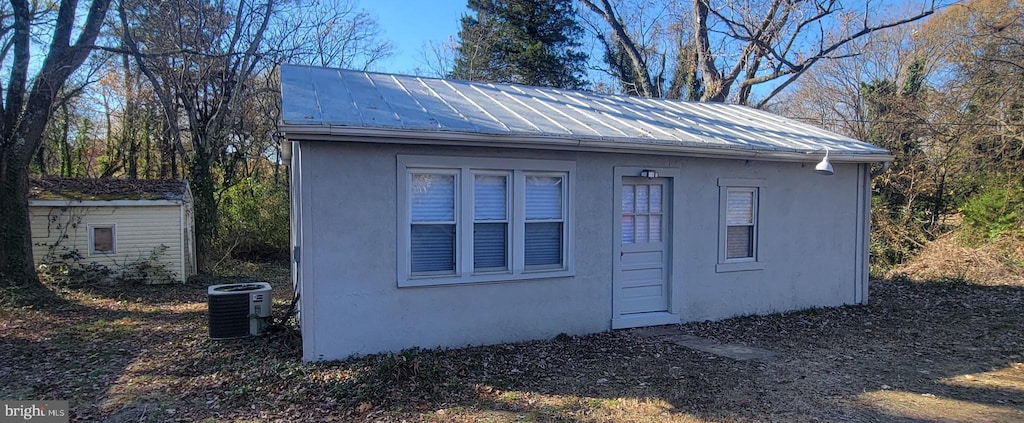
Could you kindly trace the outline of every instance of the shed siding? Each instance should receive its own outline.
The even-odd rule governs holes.
[[[33,238],[33,251],[36,263],[42,262],[50,252],[50,246],[60,242],[61,246],[77,250],[85,263],[96,262],[114,269],[128,262],[147,257],[155,249],[164,244],[169,248],[160,256],[160,260],[168,264],[168,270],[172,271],[177,281],[183,282],[187,276],[182,267],[182,244],[181,211],[179,206],[153,206],[83,207],[79,206],[61,207],[49,207],[31,206],[30,211],[31,227]],[[115,224],[115,254],[90,254],[88,229],[89,225],[102,225]],[[78,222],[77,227],[68,227],[66,231],[60,228],[73,221]],[[68,237],[60,241],[62,234]],[[56,252],[66,251],[61,248]]]
[[[303,258],[298,264],[303,280],[303,346],[305,360],[323,360],[413,347],[454,347],[552,337],[560,333],[583,334],[611,329],[612,312],[613,251],[618,240],[613,227],[617,211],[614,201],[616,167],[649,167],[679,169],[672,193],[679,197],[670,285],[673,308],[682,322],[859,302],[860,281],[857,261],[860,194],[865,179],[857,164],[835,164],[836,174],[830,178],[815,175],[810,164],[642,155],[424,146],[392,146],[304,141],[299,144],[303,160],[298,170],[302,223],[299,227]],[[576,162],[573,226],[575,230],[575,276],[521,281],[410,288],[397,288],[398,229],[396,192],[397,154],[568,160]],[[765,181],[759,200],[759,252],[763,270],[718,272],[719,178],[755,178]]]

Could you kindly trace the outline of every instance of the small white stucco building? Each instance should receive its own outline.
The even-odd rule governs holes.
[[[299,296],[304,360],[323,360],[414,347],[456,347],[551,337],[815,307],[865,303],[868,297],[868,249],[871,165],[893,160],[885,149],[745,106],[638,98],[523,86],[457,81],[287,65],[281,72],[283,118],[279,124],[291,162],[293,277]],[[826,177],[814,171],[827,152],[835,173]]]
[[[155,253],[155,258],[169,272],[147,279],[150,283],[173,282],[186,282],[188,277],[196,273],[193,202],[188,183],[183,180],[136,180],[114,179],[58,178],[30,178],[29,207],[34,259],[38,265],[64,260],[76,255],[80,264],[86,265],[94,262],[116,272],[135,261],[148,259]]]

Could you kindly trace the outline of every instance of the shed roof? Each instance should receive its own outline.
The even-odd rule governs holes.
[[[791,160],[807,159],[811,154],[819,158],[828,149],[834,161],[879,162],[893,160],[888,150],[797,121],[745,106],[723,103],[704,103],[645,98],[519,85],[462,81],[292,65],[285,65],[281,69],[282,118],[279,128],[289,138],[345,139],[351,141],[386,142],[408,142],[492,146],[529,146],[545,148],[677,153],[720,157],[757,157]]]
[[[72,178],[44,177],[42,178],[31,178],[29,182],[29,198],[36,200],[77,200],[81,201],[92,200],[183,200],[188,190],[188,184],[185,180],[163,179],[140,179],[134,180],[106,178],[99,179],[87,178]]]

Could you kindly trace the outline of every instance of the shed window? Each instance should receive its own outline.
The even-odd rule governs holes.
[[[569,190],[573,167],[572,162],[533,160],[508,160],[434,157],[400,156],[400,202],[403,231],[399,253],[399,286],[415,286],[508,280],[570,275]]]
[[[720,193],[720,209],[719,258],[716,270],[720,272],[725,271],[757,270],[764,268],[759,259],[758,250],[759,246],[758,233],[759,200],[763,189],[763,179],[726,179],[719,179]]]
[[[114,225],[92,225],[89,227],[90,235],[90,254],[96,254],[115,253],[115,229]]]

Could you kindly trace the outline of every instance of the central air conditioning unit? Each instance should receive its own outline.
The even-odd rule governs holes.
[[[226,339],[260,335],[265,328],[271,314],[272,295],[270,284],[263,282],[244,283],[213,285],[208,288],[209,333],[211,339]]]

